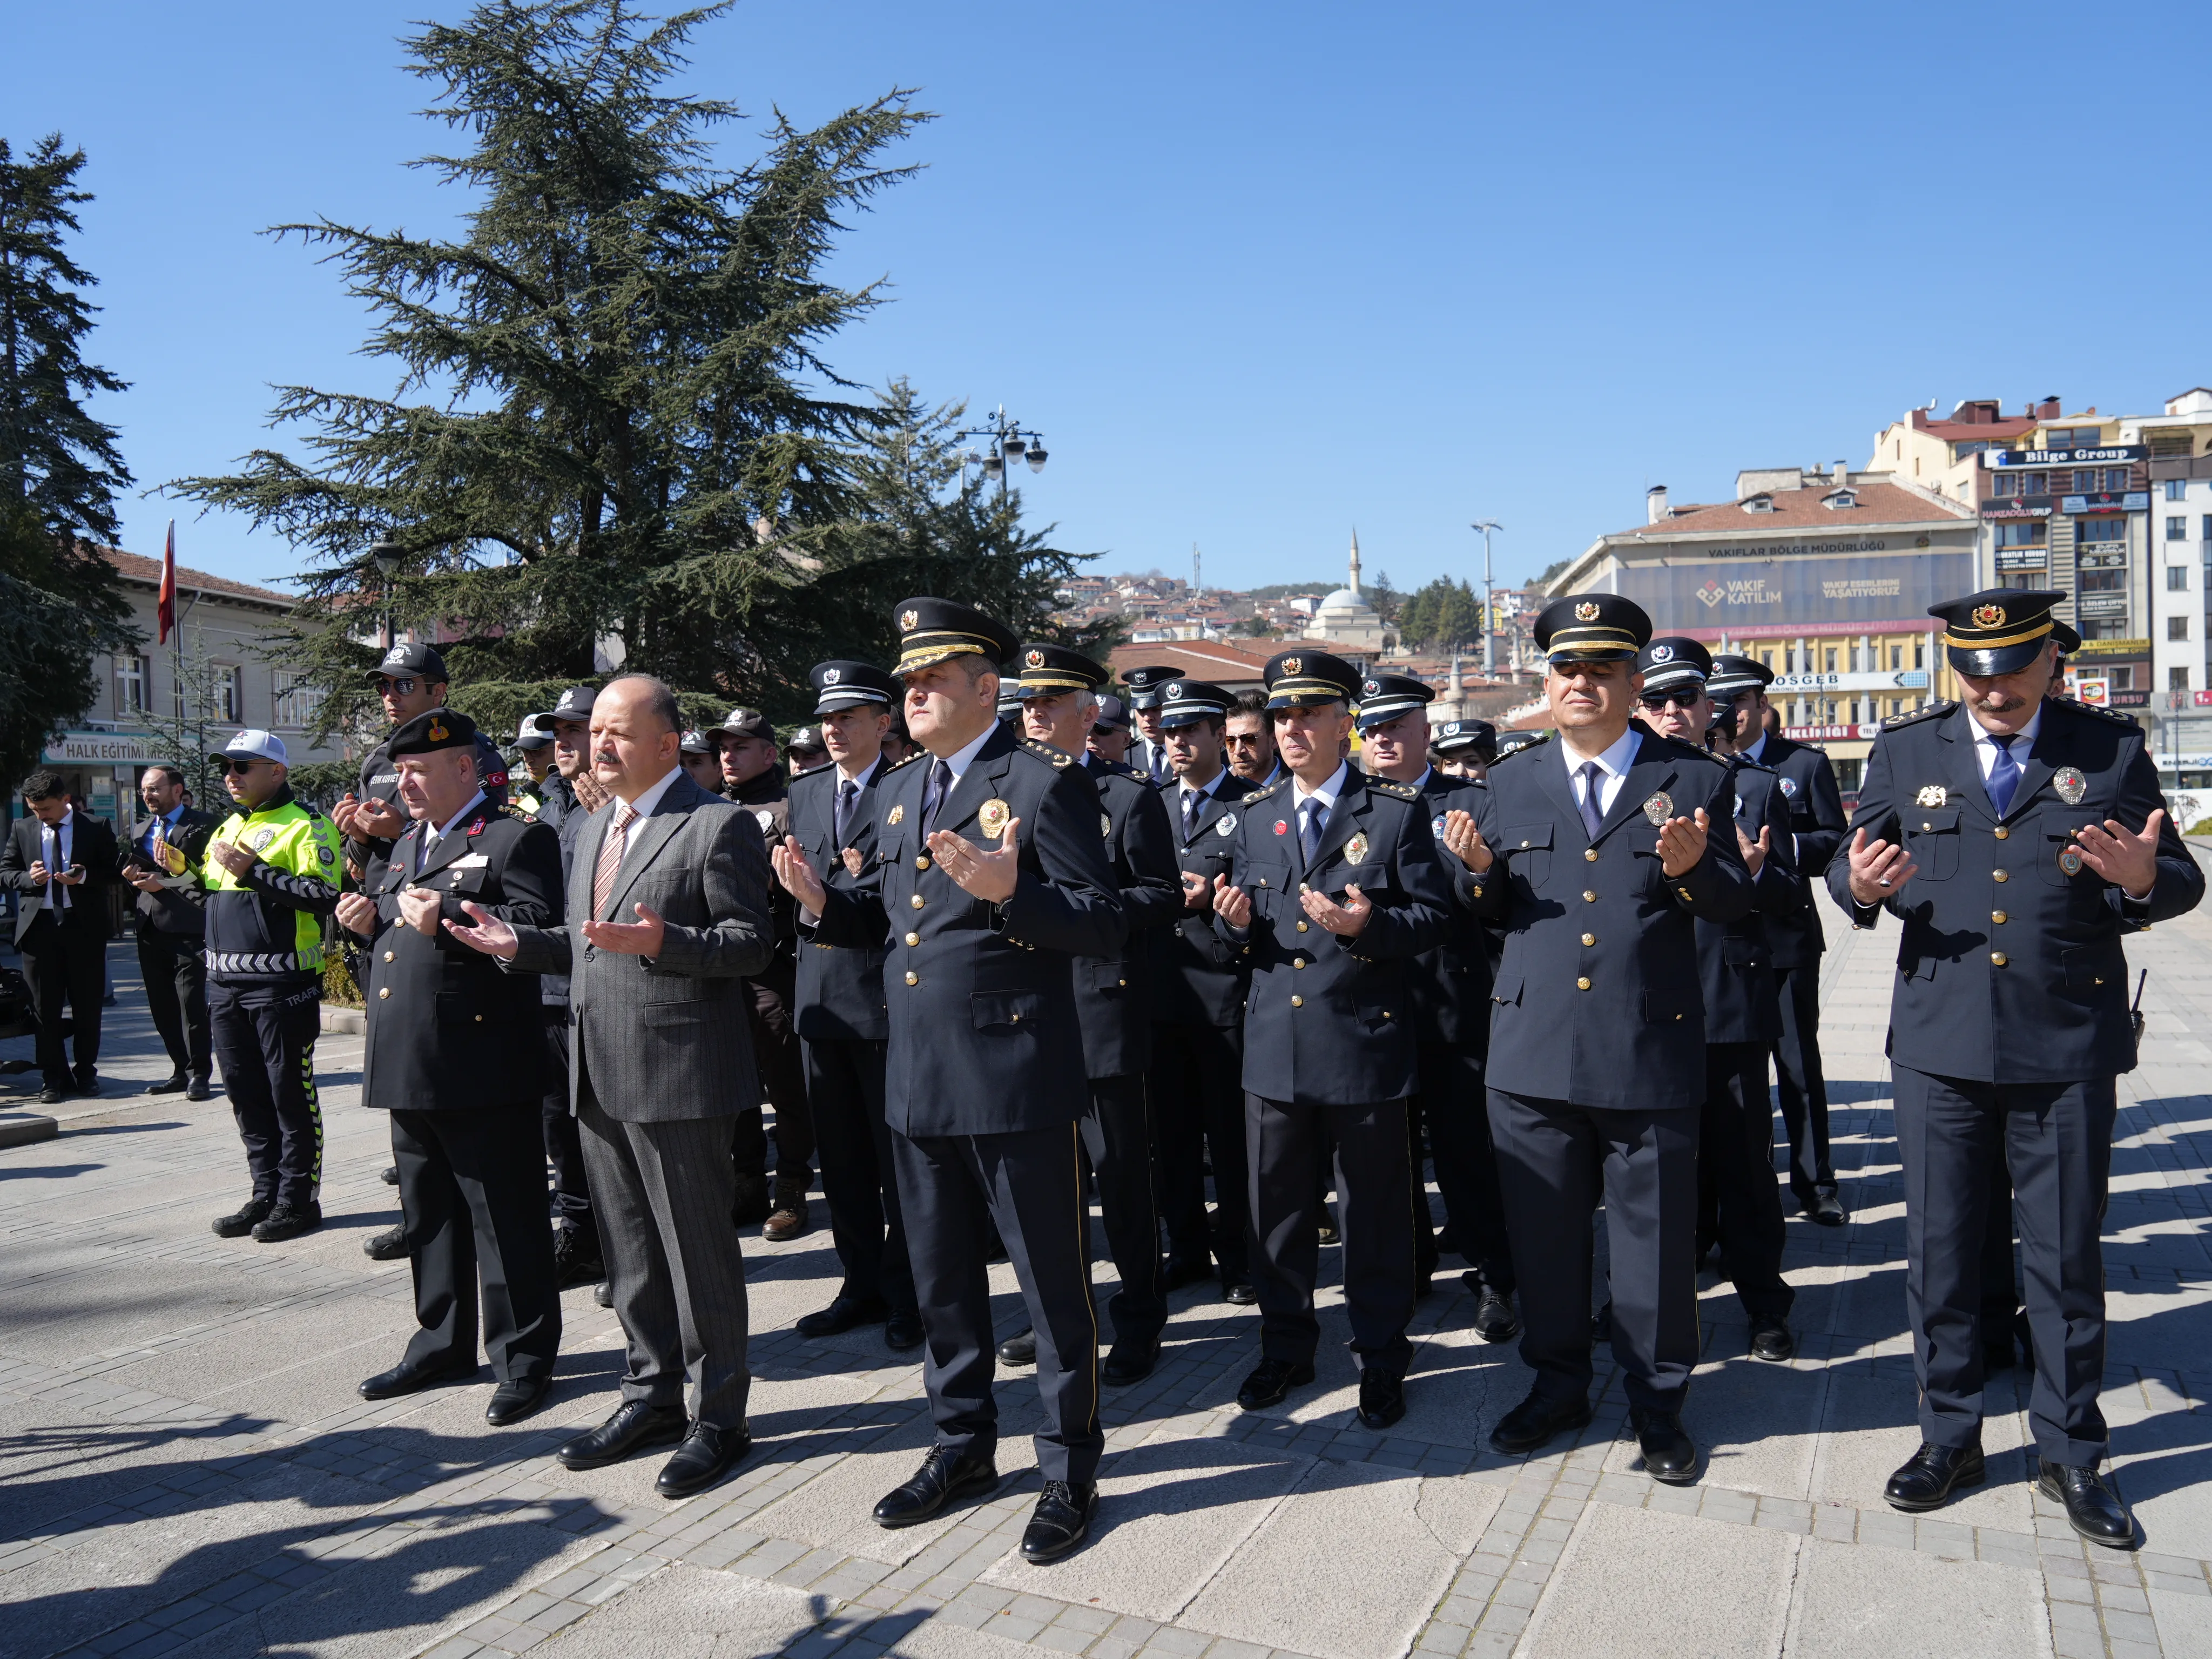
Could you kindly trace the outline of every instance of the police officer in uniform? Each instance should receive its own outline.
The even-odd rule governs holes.
[[[1641,720],[1661,737],[1711,747],[1733,769],[1735,839],[1756,894],[1753,908],[1727,924],[1699,920],[1696,927],[1705,1028],[1705,1091],[1699,1127],[1699,1258],[1708,1237],[1719,1242],[1723,1274],[1731,1281],[1749,1322],[1749,1352],[1753,1358],[1778,1364],[1794,1356],[1794,1340],[1785,1320],[1795,1298],[1780,1270],[1786,1229],[1772,1165],[1772,1113],[1767,1084],[1769,1052],[1780,1030],[1778,1000],[1765,924],[1771,917],[1800,911],[1803,890],[1791,859],[1789,808],[1777,775],[1735,751],[1735,710],[1712,688],[1741,684],[1743,658],[1711,658],[1704,644],[1683,635],[1653,639],[1639,654]]]
[[[2134,1542],[2134,1519],[2100,1468],[2109,1439],[2098,1401],[2106,1346],[2100,1239],[2116,1109],[2116,1075],[2135,1066],[2124,936],[2195,908],[2205,890],[2203,875],[2168,820],[2141,729],[2124,716],[2050,697],[2061,642],[2054,590],[1991,589],[1932,608],[1965,696],[1887,722],[1870,755],[1846,854],[1829,866],[1830,890],[1863,928],[1888,912],[1903,924],[1888,1043],[1906,1195],[1907,1290],[1923,1444],[1890,1479],[1884,1497],[1900,1510],[1927,1510],[1984,1476],[1980,1274],[1990,1156],[2002,1148],[2014,1186],[2036,1370],[2028,1413],[2040,1461],[2039,1486],[2089,1541],[2124,1548]]]
[[[1537,1373],[1534,1389],[1492,1432],[1497,1449],[1522,1454],[1590,1420],[1592,1216],[1602,1198],[1611,1246],[1612,1339],[1647,1471],[1665,1482],[1693,1481],[1698,1455],[1678,1414],[1698,1351],[1694,1261],[1698,1109],[1705,1096],[1705,1040],[1694,921],[1732,921],[1751,906],[1753,893],[1732,831],[1732,793],[1728,769],[1702,750],[1632,727],[1638,651],[1651,639],[1650,617],[1629,599],[1599,592],[1559,599],[1539,614],[1533,633],[1548,663],[1545,692],[1559,737],[1499,758],[1473,817],[1451,813],[1445,839],[1470,872],[1462,880],[1477,911],[1504,928],[1504,951],[1493,988],[1487,1102],[1520,1289],[1522,1358]]]
[[[908,728],[928,757],[890,775],[878,793],[878,905],[821,908],[820,875],[786,844],[777,870],[802,906],[822,915],[817,938],[860,949],[890,943],[886,1109],[927,1348],[924,1376],[939,1438],[915,1476],[876,1506],[879,1525],[915,1525],[997,1486],[987,1224],[1002,1235],[1038,1339],[1038,1382],[1046,1417],[1036,1444],[1044,1485],[1020,1547],[1033,1563],[1059,1559],[1089,1535],[1100,1453],[1096,1312],[1090,1289],[1080,1124],[1089,1097],[1073,980],[1077,959],[1109,957],[1120,951],[1127,927],[1100,832],[1098,793],[1065,752],[1018,738],[996,720],[1000,663],[1015,652],[1017,639],[988,616],[949,601],[916,597],[896,609]]]
[[[1515,1282],[1484,1098],[1482,1074],[1488,1036],[1492,968],[1482,930],[1461,920],[1437,946],[1416,959],[1412,989],[1419,1031],[1419,1091],[1407,1104],[1415,1211],[1416,1287],[1425,1287],[1439,1261],[1420,1168],[1424,1126],[1453,1245],[1470,1265],[1463,1281],[1478,1299],[1474,1328],[1487,1342],[1510,1341],[1520,1330],[1511,1304]],[[1480,785],[1430,765],[1431,733],[1426,710],[1435,693],[1425,683],[1407,675],[1371,674],[1362,684],[1358,718],[1364,769],[1419,790],[1434,835],[1440,837],[1452,809],[1473,813]]]
[[[1130,669],[1121,678],[1128,692],[1127,707],[1138,731],[1138,740],[1130,744],[1126,763],[1141,776],[1157,786],[1165,787],[1172,775],[1160,738],[1159,714],[1164,702],[1163,690],[1168,683],[1178,678],[1178,671],[1170,665],[1148,665]]]
[[[369,945],[362,1104],[390,1112],[419,1324],[399,1364],[361,1383],[362,1397],[380,1401],[474,1376],[480,1306],[484,1344],[497,1382],[486,1417],[495,1425],[520,1421],[544,1405],[559,1349],[561,1316],[540,1152],[542,1022],[535,976],[502,972],[498,963],[448,937],[447,921],[470,925],[465,901],[521,927],[557,926],[562,911],[559,837],[548,825],[501,811],[484,797],[472,756],[477,730],[467,715],[439,708],[405,722],[386,745],[411,824],[383,865],[375,891],[343,896],[339,922]]]
[[[830,1304],[798,1320],[799,1335],[817,1339],[878,1322],[892,1350],[909,1352],[923,1341],[885,1115],[884,1079],[889,1024],[883,976],[886,953],[879,936],[857,945],[826,940],[813,917],[800,913],[795,1019],[805,1060],[807,1092],[817,1133],[823,1183],[843,1283]],[[790,783],[788,854],[796,849],[818,873],[830,903],[876,905],[878,793],[895,765],[884,758],[884,737],[903,690],[895,678],[869,663],[840,659],[817,664],[810,672],[822,733],[834,763],[802,775]]]
[[[1130,742],[1130,718],[1125,704],[1119,697],[1108,693],[1099,696],[1091,735],[1087,746],[1090,754],[1107,762],[1126,764]]]
[[[526,714],[520,723],[515,745],[526,776],[510,790],[510,804],[526,815],[538,816],[543,799],[541,792],[552,771],[552,749],[554,738],[551,713],[548,711]]]
[[[1358,1413],[1364,1425],[1378,1431],[1401,1419],[1416,1282],[1407,1101],[1417,1090],[1414,958],[1442,943],[1453,901],[1419,789],[1366,775],[1341,759],[1362,678],[1347,662],[1303,647],[1272,658],[1261,672],[1288,779],[1243,798],[1232,868],[1213,905],[1224,941],[1249,952],[1251,978],[1245,1018],[1243,1081],[1262,1357],[1238,1391],[1240,1407],[1260,1410],[1312,1380],[1319,1330],[1312,1299],[1319,1253],[1316,1210],[1325,1146],[1333,1141],[1343,1240],[1345,1295],[1361,1373]]]
[[[1469,718],[1446,722],[1437,729],[1431,744],[1439,770],[1480,782],[1486,779],[1487,768],[1497,757],[1496,727],[1491,722]]]
[[[369,752],[360,767],[356,791],[347,794],[332,811],[330,818],[347,841],[346,857],[367,882],[409,822],[398,800],[398,776],[386,742]],[[417,715],[446,705],[451,676],[441,655],[434,647],[419,641],[394,643],[364,678],[377,693],[394,731]],[[508,773],[504,757],[488,735],[478,731],[476,740],[480,783],[495,805],[505,802]]]
[[[1773,670],[1747,656],[1727,658],[1731,667],[1711,688],[1714,696],[1736,698],[1735,743],[1746,757],[1773,771],[1790,806],[1790,830],[1802,887],[1802,903],[1795,913],[1771,915],[1765,919],[1778,975],[1782,1036],[1773,1048],[1781,1108],[1790,1145],[1790,1187],[1804,1213],[1819,1225],[1842,1226],[1847,1219],[1831,1162],[1827,1100],[1819,1040],[1819,979],[1825,939],[1813,895],[1844,838],[1845,820],[1834,768],[1824,752],[1767,730],[1765,689],[1773,683]]]
[[[1127,924],[1127,936],[1113,957],[1078,958],[1074,965],[1076,1000],[1090,1088],[1090,1109],[1082,1124],[1085,1149],[1096,1181],[1109,1250],[1121,1283],[1108,1306],[1115,1341],[1099,1375],[1105,1384],[1122,1387],[1150,1375],[1157,1362],[1166,1315],[1152,1168],[1152,1123],[1145,1075],[1151,1059],[1151,969],[1154,933],[1173,923],[1183,903],[1168,819],[1158,793],[1128,768],[1091,757],[1086,747],[1097,689],[1109,678],[1106,667],[1073,649],[1034,641],[1021,647],[1018,690],[1025,737],[1066,752],[1096,784],[1100,803],[1099,825]],[[1001,1345],[1000,1358],[1014,1364],[1034,1360],[1033,1329]]]
[[[1212,910],[1218,878],[1225,880],[1231,866],[1240,823],[1235,805],[1256,787],[1227,770],[1223,726],[1234,698],[1217,684],[1179,678],[1164,686],[1160,733],[1175,780],[1163,791],[1179,864],[1182,907],[1173,924],[1155,934],[1152,1083],[1160,1193],[1170,1245],[1164,1285],[1170,1291],[1204,1279],[1218,1267],[1223,1299],[1240,1306],[1257,1301],[1250,1274],[1251,1244],[1243,1091],[1243,1021],[1249,982],[1246,951],[1229,945],[1213,927]],[[1216,1206],[1210,1226],[1206,1200],[1206,1164],[1211,1164]]]

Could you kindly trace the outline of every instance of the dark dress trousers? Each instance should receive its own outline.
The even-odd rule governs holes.
[[[1888,1035],[1906,1194],[1907,1297],[1925,1440],[1954,1448],[1978,1444],[1983,1412],[1982,1277],[1991,1158],[2009,1164],[2036,1370],[2028,1415],[2041,1456],[2071,1466],[2096,1465],[2109,1439],[2097,1399],[2105,1354],[2101,1238],[2118,1074],[2135,1067],[2124,936],[2195,908],[2205,879],[2168,820],[2160,836],[2154,883],[2146,901],[2136,904],[2069,853],[2076,830],[2112,819],[2136,833],[2164,803],[2140,728],[2124,716],[2048,699],[2008,809],[1999,815],[1983,778],[1971,713],[1948,701],[1886,725],[1870,756],[1852,828],[1905,845],[1919,867],[1897,896],[1872,908],[1852,901],[1843,855],[1827,871],[1831,890],[1859,927],[1874,927],[1885,908],[1903,924]]]
[[[1824,751],[1770,734],[1760,751],[1758,763],[1775,773],[1789,806],[1789,826],[1802,884],[1802,898],[1792,911],[1767,914],[1765,919],[1778,981],[1780,1035],[1773,1045],[1778,1096],[1790,1146],[1789,1182],[1800,1203],[1837,1190],[1830,1152],[1827,1100],[1819,1038],[1820,958],[1826,945],[1814,895],[1844,838],[1845,819],[1834,768]]]
[[[1486,1109],[1483,1071],[1488,1036],[1492,971],[1486,933],[1468,920],[1464,897],[1455,887],[1455,921],[1441,944],[1416,958],[1411,969],[1413,1004],[1419,1024],[1419,1091],[1410,1103],[1409,1118],[1415,1198],[1417,1280],[1426,1280],[1439,1261],[1436,1237],[1429,1221],[1419,1159],[1424,1128],[1454,1248],[1490,1287],[1510,1295],[1516,1285]],[[1461,867],[1441,844],[1445,817],[1453,809],[1472,812],[1483,785],[1431,769],[1418,786],[1448,881]]]
[[[107,890],[121,879],[114,833],[106,823],[73,806],[64,823],[70,824],[70,861],[84,868],[84,880],[65,890],[68,898],[58,908],[44,903],[49,885],[31,881],[30,866],[43,860],[44,824],[33,815],[15,821],[0,855],[0,881],[20,894],[15,940],[22,956],[38,1026],[34,1047],[35,1060],[49,1085],[91,1083],[100,1046],[106,944],[112,932]],[[66,1007],[70,1035],[63,1036]]]
[[[544,1034],[541,1106],[541,1134],[552,1178],[552,1210],[560,1223],[582,1230],[596,1246],[596,1222],[592,1213],[578,1121],[570,1107],[568,1064],[569,981],[566,975],[538,975]],[[581,807],[568,781],[556,771],[550,772],[538,788],[538,821],[554,829],[559,842],[563,895],[572,881],[576,837],[590,818]]]
[[[1097,1184],[1106,1243],[1121,1283],[1107,1310],[1116,1341],[1141,1346],[1158,1340],[1166,1318],[1152,1161],[1153,1136],[1146,1075],[1152,1058],[1152,987],[1155,938],[1182,914],[1182,892],[1172,832],[1160,793],[1127,767],[1085,757],[1075,766],[1097,786],[1101,837],[1127,921],[1127,936],[1113,955],[1076,957],[1073,968],[1091,1103],[1082,1127],[1085,1150]]]
[[[817,1136],[808,1097],[805,1060],[796,1019],[798,926],[796,906],[779,884],[771,884],[769,898],[774,943],[770,958],[759,973],[749,976],[750,1033],[755,1061],[766,1101],[775,1108],[776,1178],[811,1186]],[[790,828],[786,776],[780,765],[754,777],[729,797],[757,824],[766,848],[779,846]],[[734,1127],[732,1155],[738,1176],[759,1179],[767,1173],[768,1133],[757,1102],[754,1111],[740,1115]]]
[[[895,1313],[911,1314],[915,1307],[912,1271],[894,1172],[891,1137],[884,1115],[884,1073],[889,1024],[883,977],[886,951],[880,937],[863,946],[830,944],[802,919],[799,923],[795,990],[796,1027],[804,1048],[807,1087],[833,1240],[844,1273],[841,1294],[855,1298],[882,1297]],[[854,893],[875,880],[879,790],[890,769],[878,762],[866,781],[840,800],[848,781],[833,764],[793,779],[789,793],[789,826],[826,886],[842,894]]]
[[[152,823],[142,829],[123,856],[125,866],[155,872],[164,883],[160,892],[137,892],[134,908],[137,950],[149,1012],[174,1071],[191,1079],[207,1080],[212,1070],[204,956],[204,896],[193,869],[204,854],[207,840],[220,820],[213,814],[185,807],[173,823],[163,823],[164,840],[180,848],[190,860],[185,874],[172,877],[155,862],[147,842]]]
[[[1243,1013],[1248,982],[1246,951],[1226,942],[1214,928],[1209,901],[1206,908],[1179,908],[1174,921],[1152,933],[1152,1063],[1150,1076],[1161,1201],[1171,1259],[1178,1265],[1217,1261],[1224,1285],[1249,1282],[1250,1236],[1242,1076]],[[1235,805],[1256,786],[1224,770],[1184,822],[1180,783],[1171,782],[1162,792],[1181,872],[1196,874],[1211,888],[1231,867],[1239,819]],[[1209,1228],[1206,1199],[1206,1165],[1212,1164],[1215,1216]]]
[[[480,1308],[485,1353],[501,1382],[550,1376],[558,1352],[562,1324],[540,1151],[542,1026],[538,988],[532,975],[502,972],[498,962],[449,938],[441,923],[471,924],[463,903],[476,903],[518,928],[557,925],[562,913],[560,854],[556,832],[482,802],[423,853],[420,822],[400,836],[375,875],[376,931],[367,945],[367,1026],[362,1103],[389,1112],[419,1325],[404,1358],[412,1366],[474,1365]],[[399,896],[410,889],[436,894],[441,929],[428,938],[401,920]]]
[[[1495,859],[1487,872],[1460,877],[1476,913],[1503,928],[1504,949],[1493,989],[1487,1099],[1522,1307],[1522,1355],[1547,1396],[1583,1399],[1592,1380],[1589,1294],[1594,1210],[1604,1202],[1610,1246],[1613,1347],[1633,1406],[1676,1411],[1698,1353],[1694,1267],[1698,1112],[1705,1088],[1705,1028],[1694,922],[1733,921],[1750,908],[1753,892],[1733,835],[1729,771],[1701,749],[1644,732],[1595,839],[1587,832],[1559,741],[1539,742],[1494,763],[1475,820]],[[1664,793],[1675,817],[1705,809],[1711,823],[1705,856],[1680,878],[1666,877],[1647,811]]]
[[[1754,907],[1731,922],[1696,921],[1706,1040],[1706,1089],[1701,1113],[1698,1170],[1701,1244],[1708,1235],[1720,1243],[1723,1267],[1747,1315],[1784,1319],[1794,1298],[1780,1271],[1786,1228],[1772,1163],[1773,1127],[1767,1082],[1769,1054],[1781,1031],[1778,990],[1768,937],[1776,919],[1801,913],[1805,889],[1795,869],[1786,802],[1776,775],[1747,760],[1732,761],[1737,830],[1753,842],[1766,830],[1771,849],[1753,882]]]
[[[629,824],[627,848],[599,920],[631,921],[641,901],[665,919],[665,938],[657,957],[603,951],[583,939],[580,923],[593,915],[595,866],[620,801],[594,811],[577,836],[562,927],[518,930],[514,970],[570,975],[569,1077],[612,1299],[629,1339],[623,1398],[663,1408],[687,1404],[694,1421],[728,1429],[744,1424],[749,1389],[747,1307],[741,1253],[729,1221],[736,1191],[730,1156],[731,1120],[760,1101],[750,1040],[744,975],[759,971],[769,956],[769,866],[758,826],[750,815],[700,787],[678,769],[650,815]]]
[[[926,1346],[925,1381],[940,1445],[988,1453],[998,1437],[992,1381],[995,1354],[985,1250],[987,1224],[995,1224],[1017,1273],[1036,1339],[1038,1384],[1047,1415],[1036,1443],[1043,1478],[1080,1484],[1092,1480],[1103,1449],[1080,1130],[1090,1097],[1073,983],[1075,960],[1118,953],[1127,927],[1102,839],[1097,793],[1063,751],[1016,738],[1004,725],[994,726],[927,826],[924,798],[936,762],[927,755],[888,775],[878,791],[878,859],[866,890],[829,894],[817,937],[842,946],[890,946],[884,981],[890,1018],[884,1101]],[[1018,820],[1019,883],[1004,905],[973,898],[936,866],[924,838],[933,826],[995,847],[978,820],[985,807]]]
[[[1310,861],[1303,855],[1293,782],[1288,778],[1244,797],[1231,880],[1253,899],[1249,927],[1241,932],[1216,919],[1226,941],[1245,951],[1249,965],[1243,1064],[1251,1212],[1259,1247],[1254,1273],[1265,1357],[1301,1364],[1311,1362],[1320,1335],[1312,1301],[1318,1254],[1316,1200],[1326,1147],[1333,1143],[1352,1346],[1364,1364],[1402,1376],[1412,1353],[1404,1333],[1414,1307],[1413,1212],[1406,1104],[1418,1085],[1413,960],[1443,940],[1453,902],[1422,797],[1413,787],[1369,777],[1348,765]],[[1306,886],[1341,903],[1354,884],[1374,907],[1357,937],[1334,936],[1305,915],[1299,896]]]

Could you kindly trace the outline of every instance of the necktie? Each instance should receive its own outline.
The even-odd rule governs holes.
[[[46,827],[41,830],[43,860],[49,872],[46,895],[47,904],[57,910],[68,908],[69,890],[57,879],[66,870],[65,857],[62,848],[60,830]]]
[[[942,757],[933,759],[929,777],[926,785],[921,813],[921,833],[925,837],[933,831],[937,817],[951,787],[951,777],[948,763]]]
[[[1579,810],[1587,834],[1593,844],[1598,839],[1602,827],[1603,814],[1601,809],[1601,779],[1603,774],[1601,767],[1596,762],[1589,762],[1579,768],[1584,787]]]
[[[1169,773],[1164,749],[1160,744],[1151,745],[1149,764],[1150,779],[1157,784],[1164,781]]]
[[[601,847],[594,874],[592,919],[602,920],[611,898],[614,884],[625,854],[629,824],[638,816],[628,802],[617,802],[614,818]]]
[[[2010,753],[2010,746],[2017,736],[1993,736],[1990,739],[1996,752],[1985,787],[1991,803],[1998,817],[2002,817],[2008,810],[2021,772],[2020,764]]]
[[[846,827],[850,809],[858,791],[858,784],[847,778],[839,782],[833,820],[833,838],[839,849],[845,845]]]
[[[1182,837],[1186,844],[1191,839],[1195,813],[1200,798],[1199,792],[1187,788],[1182,792]]]
[[[1328,807],[1319,799],[1311,799],[1301,809],[1304,816],[1301,836],[1301,851],[1304,862],[1310,866],[1314,863],[1324,830],[1328,813]]]

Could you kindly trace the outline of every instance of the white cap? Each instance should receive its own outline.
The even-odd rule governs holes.
[[[287,750],[283,741],[268,730],[248,728],[240,732],[231,738],[220,752],[233,757],[250,756],[265,759],[279,764],[289,764]]]

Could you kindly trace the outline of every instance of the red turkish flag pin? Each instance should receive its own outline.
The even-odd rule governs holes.
[[[1287,834],[1288,827],[1286,821],[1279,819],[1273,824],[1273,833],[1279,836]]]

